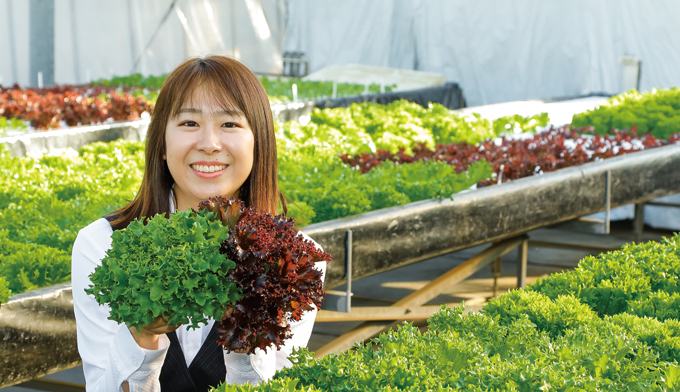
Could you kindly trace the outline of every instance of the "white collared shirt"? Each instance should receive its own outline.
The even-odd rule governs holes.
[[[79,233],[73,247],[72,258],[72,280],[74,307],[76,320],[78,350],[82,359],[87,392],[122,392],[121,384],[125,381],[129,382],[131,392],[160,392],[159,376],[170,341],[164,333],[159,340],[159,350],[147,350],[138,346],[126,325],[108,319],[109,305],[99,305],[93,297],[83,291],[91,285],[89,276],[101,262],[112,243],[111,235],[113,231],[108,221],[102,218],[82,229]],[[305,313],[299,322],[291,323],[292,336],[279,351],[268,349],[266,353],[260,350],[252,355],[223,352],[227,371],[226,381],[230,384],[253,383],[270,379],[278,369],[291,366],[291,362],[287,359],[294,347],[306,347],[311,334],[317,310]],[[209,324],[193,330],[181,328],[176,331],[188,366],[196,355],[212,327],[213,319]],[[326,262],[318,262],[316,266],[325,276]],[[306,234],[301,233],[307,239],[312,240]]]

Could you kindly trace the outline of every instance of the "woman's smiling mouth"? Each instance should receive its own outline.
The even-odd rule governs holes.
[[[202,161],[200,165],[199,163],[194,164],[190,164],[190,166],[196,175],[202,178],[213,178],[218,176],[224,172],[229,165],[223,164],[203,164]]]

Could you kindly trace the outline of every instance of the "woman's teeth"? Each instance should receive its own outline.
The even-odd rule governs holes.
[[[218,171],[225,169],[228,165],[191,165],[192,169],[193,169],[197,171],[206,173],[210,173]]]

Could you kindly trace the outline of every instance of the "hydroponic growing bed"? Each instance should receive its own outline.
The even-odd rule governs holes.
[[[676,174],[680,163],[680,146],[672,145],[536,176],[532,174],[650,147],[656,147],[675,142],[676,135],[664,140],[645,135],[618,133],[601,137],[564,129],[526,136],[528,140],[473,144],[482,141],[484,137],[535,129],[542,118],[503,119],[495,123],[478,118],[457,118],[435,104],[428,109],[401,102],[385,107],[367,104],[315,112],[309,125],[287,124],[279,129],[280,163],[282,188],[296,203],[293,213],[304,222],[323,222],[307,226],[305,230],[339,260],[344,256],[344,236],[347,229],[356,231],[353,277],[356,278],[476,244],[506,238],[531,229],[605,209],[605,172],[612,173],[612,206],[642,201],[680,191],[680,180]],[[2,275],[14,293],[67,280],[70,260],[70,247],[79,228],[116,208],[137,188],[141,177],[143,146],[139,143],[121,141],[84,147],[78,154],[37,158],[3,156],[0,213],[4,227],[0,228],[0,249],[3,253]],[[488,185],[498,180],[487,158],[497,168],[505,158],[511,170],[502,177],[531,177],[454,196],[453,202],[448,196],[476,185]],[[69,328],[68,289],[63,287],[59,294],[65,302],[48,316]],[[344,267],[339,263],[331,263],[326,282],[329,288],[343,282]],[[0,308],[0,319],[18,319],[3,312],[24,312],[19,298]],[[19,326],[25,333],[52,334],[29,323]],[[344,152],[346,162],[364,167],[365,175],[336,158]],[[403,206],[342,219],[334,219],[386,207]],[[67,345],[75,338],[67,333],[58,337]],[[26,300],[38,305],[42,300],[27,294]],[[49,320],[34,320],[44,326],[51,324]],[[438,199],[409,204],[415,200]],[[525,157],[535,150],[536,157]],[[2,328],[18,329],[14,324]]]

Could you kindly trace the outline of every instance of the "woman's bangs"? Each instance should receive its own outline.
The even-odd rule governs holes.
[[[219,76],[204,72],[198,75],[192,75],[194,80],[187,80],[185,87],[179,91],[175,96],[172,103],[172,110],[170,114],[170,118],[176,118],[179,114],[182,108],[195,105],[199,106],[210,106],[217,104],[221,110],[228,112],[241,112],[245,118],[245,110],[237,104],[238,100],[233,96],[234,90],[230,90],[225,87],[224,81],[219,79]]]

